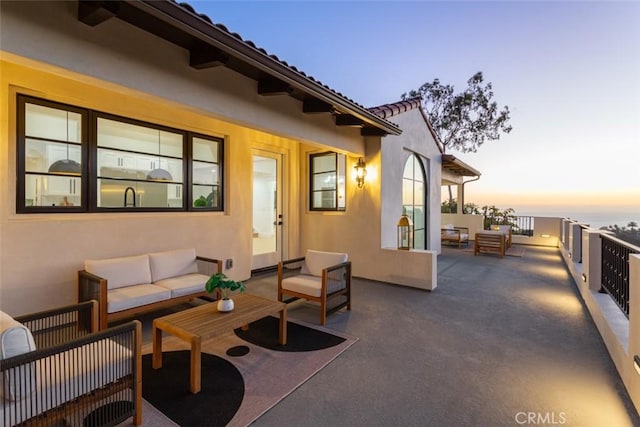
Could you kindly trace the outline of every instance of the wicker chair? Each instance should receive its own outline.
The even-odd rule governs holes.
[[[323,252],[308,250],[305,257],[283,261],[278,264],[278,300],[288,303],[301,298],[319,303],[321,311],[320,324],[325,325],[327,315],[335,312],[344,307],[351,310],[351,264],[346,253]],[[293,271],[297,274],[285,278],[285,273]],[[284,294],[293,296],[285,301]],[[299,275],[297,268],[300,267]]]
[[[141,391],[141,325],[138,320],[98,332],[98,313],[96,300],[14,318],[0,311],[0,339],[2,347],[0,354],[0,418],[2,426],[27,425],[47,426],[58,425],[115,425],[132,417],[135,425],[141,425],[142,398]]]

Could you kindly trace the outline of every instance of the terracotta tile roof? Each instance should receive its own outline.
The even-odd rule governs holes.
[[[368,110],[380,117],[384,119],[416,108],[420,108],[422,99],[419,97],[401,101],[394,103],[369,108]]]

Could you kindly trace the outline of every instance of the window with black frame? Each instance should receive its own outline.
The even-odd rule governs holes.
[[[172,128],[22,95],[17,96],[17,187],[16,212],[21,213],[40,213],[110,211],[223,211],[223,139]]]
[[[139,123],[132,123],[109,117],[97,117],[96,208],[182,209],[183,209],[184,178],[183,169],[184,133]]]
[[[25,97],[18,97],[17,145],[17,170],[18,174],[17,197],[17,212],[66,212],[86,209],[86,172],[85,161],[87,141],[87,111],[73,107]]]
[[[402,197],[403,210],[412,221],[414,228],[414,237],[413,241],[415,249],[427,249],[426,242],[426,199],[425,186],[426,180],[423,166],[417,155],[413,154],[406,161],[403,173]]]
[[[326,152],[328,153],[310,154],[310,209],[321,211],[344,211],[346,208],[346,182],[345,178],[346,162],[346,156],[335,152]]]

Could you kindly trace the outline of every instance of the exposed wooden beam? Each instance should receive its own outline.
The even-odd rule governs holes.
[[[364,126],[361,130],[361,136],[386,136],[388,133],[378,128],[369,126]]]
[[[328,113],[333,112],[333,106],[330,104],[320,100],[316,98],[310,98],[308,97],[303,100],[303,113]]]
[[[363,122],[362,120],[352,115],[348,114],[340,114],[335,116],[337,126],[360,126],[364,123]]]
[[[267,78],[258,80],[258,93],[263,96],[286,95],[290,94],[292,90],[290,85],[280,80],[274,79],[265,79]]]
[[[190,66],[196,69],[204,69],[224,65],[228,62],[230,56],[215,47],[201,43],[195,46],[190,51]]]
[[[82,0],[78,2],[78,20],[89,26],[96,26],[104,22],[113,17],[117,14],[118,7],[117,3],[108,1],[86,1]]]

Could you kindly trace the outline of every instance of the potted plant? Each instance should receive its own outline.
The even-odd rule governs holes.
[[[223,273],[214,273],[205,284],[205,292],[212,293],[218,289],[222,298],[218,302],[217,307],[219,311],[224,312],[232,311],[234,307],[234,303],[232,299],[230,299],[230,293],[237,290],[241,292],[245,292],[245,285],[241,282],[237,282],[229,278]]]

